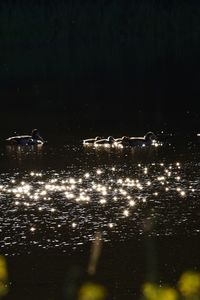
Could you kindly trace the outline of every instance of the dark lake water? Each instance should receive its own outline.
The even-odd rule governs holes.
[[[141,284],[151,276],[159,282],[175,283],[182,271],[189,269],[200,270],[199,261],[200,211],[200,144],[198,138],[191,136],[179,136],[168,134],[161,136],[164,146],[139,148],[93,147],[84,147],[80,140],[63,143],[48,143],[41,148],[11,147],[1,143],[0,148],[0,221],[0,253],[6,255],[10,274],[10,293],[7,299],[66,299],[63,291],[70,268],[79,267],[84,273],[88,264],[91,246],[97,232],[102,233],[103,247],[96,277],[106,285],[109,291],[109,299],[132,299],[139,297]]]

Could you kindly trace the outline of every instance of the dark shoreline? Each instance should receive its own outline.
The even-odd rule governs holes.
[[[184,235],[181,237],[172,237],[152,238],[142,239],[139,243],[138,240],[118,243],[104,243],[103,249],[97,270],[97,275],[92,279],[106,286],[110,294],[109,299],[123,300],[129,300],[133,298],[139,299],[141,286],[145,281],[152,280],[162,283],[167,283],[174,286],[180,276],[184,271],[192,269],[198,271],[199,269],[198,237],[185,238]],[[11,283],[10,292],[6,299],[11,300],[18,299],[22,300],[29,299],[64,299],[63,292],[67,286],[66,281],[74,272],[78,272],[81,283],[89,279],[86,273],[90,252],[90,245],[89,243],[78,248],[72,252],[63,254],[56,251],[46,251],[19,256],[7,257],[8,268],[9,272],[9,279]],[[148,259],[148,254],[152,255],[150,262]],[[192,253],[192,257],[187,254]]]

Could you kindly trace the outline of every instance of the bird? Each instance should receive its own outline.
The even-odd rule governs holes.
[[[130,146],[142,146],[142,147],[151,145],[156,138],[155,134],[152,132],[147,132],[144,137],[133,137],[123,136],[120,141],[118,138],[117,145]]]
[[[102,139],[95,141],[94,145],[96,146],[97,145],[110,145],[114,143],[115,141],[114,137],[110,136],[106,139]]]
[[[123,137],[117,138],[115,138],[115,141],[116,143],[120,142],[126,138],[128,137],[124,136]]]
[[[44,140],[40,135],[38,130],[37,129],[33,129],[31,133],[31,135],[18,135],[7,138],[6,141],[9,145],[16,145],[25,146],[30,145],[40,145],[44,144],[45,141]]]
[[[102,139],[98,136],[97,136],[94,138],[84,139],[83,142],[84,145],[90,145],[95,143],[93,142],[97,142],[95,141]]]

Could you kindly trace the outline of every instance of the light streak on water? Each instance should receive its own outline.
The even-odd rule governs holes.
[[[200,175],[198,163],[188,163],[182,164],[178,162],[171,164],[158,163],[140,164],[120,167],[114,166],[101,166],[101,169],[97,168],[75,167],[60,171],[56,171],[4,173],[0,173],[0,208],[1,212],[0,223],[0,245],[2,253],[17,254],[23,252],[30,252],[36,249],[59,249],[64,252],[69,247],[75,248],[93,239],[96,231],[102,231],[104,240],[108,242],[117,241],[123,241],[131,239],[139,239],[143,236],[172,236],[182,234],[190,236],[199,234],[200,222],[198,213],[200,206]]]

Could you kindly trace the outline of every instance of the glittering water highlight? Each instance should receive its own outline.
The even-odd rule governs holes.
[[[39,172],[31,171],[24,171],[4,173],[0,173],[0,208],[1,212],[0,223],[0,246],[3,253],[14,255],[25,252],[29,253],[37,249],[57,249],[64,253],[69,247],[73,249],[94,239],[95,232],[101,231],[105,242],[124,241],[134,238],[139,239],[144,236],[169,236],[182,235],[189,236],[198,235],[200,231],[199,211],[200,205],[199,197],[200,185],[200,179],[199,164],[186,162],[182,164],[178,162],[172,163],[157,163],[141,163],[117,165],[102,165],[101,168],[80,166],[70,166],[64,170],[47,170]]]

